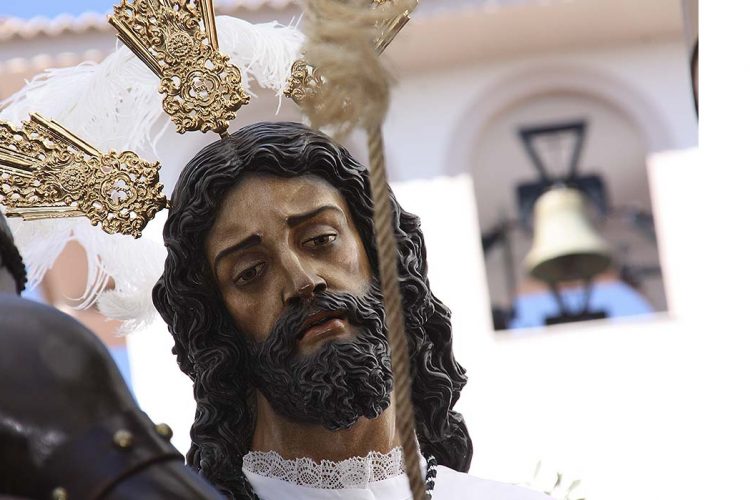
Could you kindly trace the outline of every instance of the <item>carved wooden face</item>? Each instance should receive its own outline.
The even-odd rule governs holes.
[[[362,295],[367,291],[372,279],[370,264],[346,202],[340,193],[323,179],[313,176],[286,178],[264,175],[248,175],[230,190],[206,239],[206,254],[225,304],[239,330],[256,341],[264,341],[285,307],[291,301],[311,296],[315,291],[327,290]],[[326,336],[306,335],[300,343],[301,354],[315,350],[316,339],[334,336],[342,339],[352,335],[351,327],[344,318],[337,325],[327,325],[337,330]]]

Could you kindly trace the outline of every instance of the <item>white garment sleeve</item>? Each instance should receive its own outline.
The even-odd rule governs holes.
[[[548,495],[519,486],[478,478],[465,473],[458,472],[443,466],[438,466],[436,482],[432,500],[552,500]]]

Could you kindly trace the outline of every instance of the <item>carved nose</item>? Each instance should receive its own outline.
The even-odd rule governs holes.
[[[309,282],[298,288],[297,293],[298,296],[304,299],[311,298],[314,293],[315,287],[315,283]]]
[[[290,304],[296,301],[305,301],[310,299],[317,293],[321,293],[327,289],[327,283],[321,278],[316,276],[315,278],[309,277],[301,284],[296,287],[295,293],[287,298],[286,303]]]
[[[325,290],[327,286],[326,282],[318,273],[315,266],[310,262],[300,258],[301,257],[291,252],[287,252],[281,255],[280,263],[286,276],[286,280],[282,294],[282,303],[289,304],[296,300],[306,301],[313,297],[315,293]]]

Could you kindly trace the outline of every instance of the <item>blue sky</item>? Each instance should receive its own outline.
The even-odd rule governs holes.
[[[107,13],[111,11],[113,5],[120,2],[118,0],[0,0],[0,16],[5,17],[14,17],[31,18],[37,16],[50,17],[54,17],[64,13],[76,15],[89,11],[101,13]]]

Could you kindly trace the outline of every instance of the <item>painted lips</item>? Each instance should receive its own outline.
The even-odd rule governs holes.
[[[299,341],[305,343],[312,342],[345,333],[346,329],[345,321],[342,313],[333,311],[317,313],[308,318],[301,329]]]

